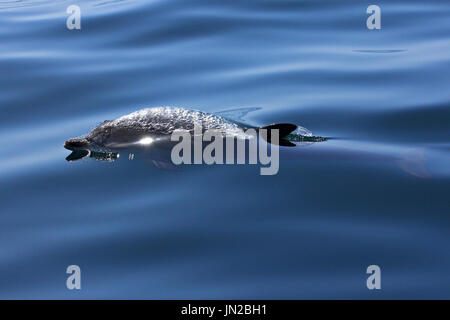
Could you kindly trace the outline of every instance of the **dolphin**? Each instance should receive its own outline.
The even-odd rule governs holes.
[[[270,135],[270,129],[279,129],[279,145],[292,147],[301,144],[308,144],[326,140],[326,138],[313,136],[311,132],[304,128],[290,123],[279,123],[261,127],[256,127],[240,122],[242,116],[256,108],[243,108],[223,111],[215,114],[175,107],[159,107],[142,109],[114,120],[106,120],[86,135],[81,137],[69,139],[64,143],[64,147],[72,151],[70,155],[66,157],[66,161],[75,161],[86,158],[110,162],[119,159],[120,153],[129,152],[129,160],[136,158],[143,159],[151,163],[158,168],[168,170],[180,170],[172,163],[171,156],[172,147],[178,142],[171,141],[171,134],[177,130],[186,130],[197,135],[195,128],[201,127],[203,131],[210,129],[221,131],[223,137],[232,136],[238,139],[246,139],[244,131],[251,128],[257,131],[261,129],[267,129],[266,141],[272,143]],[[231,120],[238,117],[239,121]]]
[[[296,145],[290,142],[285,138],[289,138],[295,141],[323,141],[324,138],[311,136],[294,135],[290,134],[297,129],[297,125],[286,123],[278,123],[260,127],[255,127],[227,119],[218,115],[199,111],[175,107],[157,107],[155,108],[145,108],[118,118],[114,120],[106,120],[86,135],[82,137],[69,139],[63,144],[65,148],[73,151],[78,150],[110,151],[114,149],[129,148],[137,144],[144,144],[155,141],[166,141],[170,140],[170,135],[176,130],[185,130],[193,132],[195,127],[201,127],[203,131],[213,129],[222,131],[224,136],[229,135],[238,135],[244,131],[251,128],[258,130],[261,129],[267,129],[269,133],[271,129],[279,129],[279,144],[283,146],[292,146]],[[270,133],[267,138],[270,140]]]

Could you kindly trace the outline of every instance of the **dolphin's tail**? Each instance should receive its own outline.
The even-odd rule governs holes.
[[[288,123],[275,123],[277,124],[273,124],[261,127],[258,129],[266,129],[267,131],[267,142],[272,143],[271,138],[271,130],[276,129],[279,131],[279,140],[278,144],[282,146],[296,146],[285,138],[292,132],[297,129],[297,125],[292,124]]]

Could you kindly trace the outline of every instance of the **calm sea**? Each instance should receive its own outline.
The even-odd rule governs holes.
[[[0,298],[46,299],[141,298],[163,299],[318,298],[342,299],[417,298],[450,298],[450,89],[450,5],[449,1],[351,0],[342,1],[226,0],[78,1],[0,0]],[[289,121],[305,127],[317,135],[334,138],[325,142],[280,149],[280,172],[273,176],[259,176],[259,166],[192,166],[176,171],[158,169],[149,162],[128,159],[127,154],[113,162],[85,159],[71,163],[64,159],[70,152],[61,146],[66,139],[84,134],[101,122],[142,108],[162,105],[185,107],[210,112],[251,107],[243,119],[254,126]],[[81,269],[81,290],[66,289],[66,267],[77,264]],[[381,30],[368,30],[366,8],[373,3],[381,7]],[[81,8],[81,31],[66,28],[67,6],[74,4]],[[378,265],[381,269],[381,290],[367,290],[367,266]]]

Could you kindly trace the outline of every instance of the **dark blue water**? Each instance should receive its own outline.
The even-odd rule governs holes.
[[[450,203],[449,199],[450,177],[450,5],[448,1],[266,1],[182,0],[128,1],[1,1],[0,8],[0,298],[9,298],[333,298],[450,298]],[[179,106],[213,112],[236,108],[260,108],[244,116],[246,121],[259,126],[279,121],[297,123],[322,136],[334,138],[322,143],[281,149],[279,174],[272,176],[259,176],[259,166],[190,166],[177,171],[161,170],[144,161],[129,160],[126,154],[114,162],[85,159],[71,163],[64,159],[70,153],[61,146],[66,139],[84,134],[105,119],[113,119],[141,108],[161,105]],[[382,30],[366,29],[366,7],[371,4],[380,5],[382,12]],[[82,289],[71,291],[66,288],[66,266],[79,265],[82,271]],[[71,3],[81,6],[81,30],[66,29],[66,9]],[[381,266],[381,290],[366,289],[366,267],[373,264]]]

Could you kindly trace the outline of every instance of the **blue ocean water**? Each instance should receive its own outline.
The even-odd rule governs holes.
[[[450,176],[450,5],[448,1],[352,0],[341,1],[265,0],[231,1],[218,0],[88,1],[0,0],[0,299],[91,299],[95,298],[178,299],[310,299],[450,298],[450,203],[449,198]],[[243,108],[255,108],[244,117],[249,124],[264,125],[275,122],[290,122],[306,127],[317,135],[333,138],[323,142],[280,149],[280,167],[278,175],[259,176],[259,166],[193,166],[176,171],[162,170],[145,161],[129,160],[126,155],[113,162],[87,159],[71,163],[64,159],[70,152],[61,146],[66,139],[85,134],[99,123],[142,108],[163,105],[178,106],[210,112]],[[82,269],[82,290],[66,289],[66,267],[77,264]],[[381,6],[381,30],[366,29],[366,8],[372,3]],[[366,289],[366,267],[374,264],[381,267],[381,290]],[[73,3],[81,8],[81,30],[66,29],[67,7]]]

